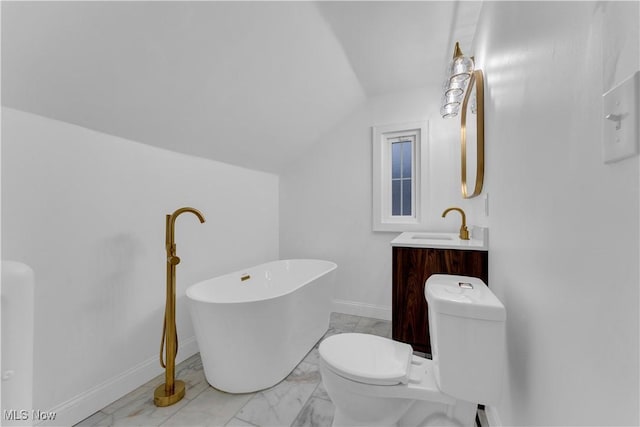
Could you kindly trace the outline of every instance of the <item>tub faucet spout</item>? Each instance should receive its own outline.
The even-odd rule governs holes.
[[[178,209],[170,215],[166,215],[166,241],[167,263],[174,266],[180,263],[180,258],[176,256],[175,231],[175,224],[177,217],[183,213],[188,212],[192,213],[198,217],[200,223],[204,223],[205,219],[202,213],[197,209],[189,207],[185,207]]]
[[[461,214],[462,218],[462,224],[460,228],[459,236],[461,240],[469,240],[469,234],[468,229],[466,225],[466,216],[464,212],[461,208],[455,207],[450,207],[443,212],[442,215],[443,219],[450,211],[454,210],[457,211]]]
[[[205,219],[202,213],[196,209],[189,207],[185,207],[178,209],[171,214],[166,216],[167,222],[167,238],[166,243],[167,247],[167,251],[171,250],[175,255],[175,222],[178,216],[186,212],[192,213],[198,217],[200,223],[204,223]]]

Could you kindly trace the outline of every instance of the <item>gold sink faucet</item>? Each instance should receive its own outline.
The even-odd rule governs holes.
[[[469,232],[466,225],[466,216],[464,212],[461,208],[455,207],[450,207],[443,212],[442,215],[443,219],[450,211],[454,210],[457,211],[461,214],[462,218],[462,224],[460,228],[460,232],[459,235],[460,239],[465,240],[469,240]]]

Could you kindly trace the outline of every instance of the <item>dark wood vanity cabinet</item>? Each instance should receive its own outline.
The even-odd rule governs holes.
[[[393,269],[392,306],[392,339],[410,344],[415,351],[431,354],[427,308],[424,292],[425,281],[433,274],[451,274],[478,277],[488,284],[488,252],[484,251],[447,249],[393,247]]]

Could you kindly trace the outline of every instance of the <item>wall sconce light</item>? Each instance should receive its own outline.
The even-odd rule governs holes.
[[[474,63],[473,58],[464,56],[459,46],[459,42],[456,42],[452,59],[447,68],[445,80],[443,84],[443,93],[440,112],[443,118],[452,118],[458,115],[463,97],[470,77],[474,70]]]

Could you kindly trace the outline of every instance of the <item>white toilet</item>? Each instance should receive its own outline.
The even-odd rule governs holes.
[[[480,279],[465,276],[443,275],[432,275],[425,284],[425,295],[429,308],[429,325],[432,348],[432,360],[414,356],[410,345],[373,335],[354,333],[347,333],[330,336],[319,345],[321,375],[324,386],[335,407],[333,426],[416,426],[437,425],[474,426],[477,404],[497,404],[501,393],[506,313],[504,306]]]

